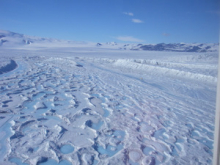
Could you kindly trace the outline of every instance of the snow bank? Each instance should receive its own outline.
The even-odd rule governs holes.
[[[175,76],[181,78],[185,78],[202,81],[208,82],[215,83],[217,82],[217,78],[213,76],[201,74],[199,73],[193,73],[189,71],[185,71],[178,69],[171,68],[171,67],[178,66],[180,67],[188,64],[182,64],[168,63],[158,62],[154,60],[146,61],[147,60],[142,60],[124,59],[119,59],[113,63],[114,66],[119,67],[127,68],[129,69],[143,71],[156,75],[160,74],[172,76],[174,77]]]

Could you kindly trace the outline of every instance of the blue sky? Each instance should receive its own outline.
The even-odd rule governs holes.
[[[181,42],[192,43],[196,42],[201,43],[215,43],[219,42],[219,26],[220,10],[218,0],[0,0],[0,29],[7,30],[33,36],[45,37],[69,40],[80,41],[105,42],[112,42],[110,41],[129,43],[174,43]]]

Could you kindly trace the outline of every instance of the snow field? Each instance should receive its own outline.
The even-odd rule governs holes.
[[[67,164],[140,164],[211,164],[212,159],[215,103],[215,89],[217,66],[214,55],[210,56],[202,55],[203,59],[197,61],[188,56],[182,56],[185,61],[180,61],[174,56],[162,60],[159,55],[152,59],[119,58],[106,58],[83,56],[85,57],[74,56],[70,53],[68,57],[29,56],[12,58],[19,64],[16,69],[0,76],[1,93],[0,129],[1,133],[0,140],[0,162],[4,163],[27,164],[34,165]]]

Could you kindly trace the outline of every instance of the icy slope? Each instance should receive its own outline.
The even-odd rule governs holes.
[[[80,164],[102,165],[107,164],[140,164],[211,164],[212,160],[216,82],[217,70],[217,53],[202,54],[198,53],[132,52],[110,51],[102,51],[98,49],[93,51],[73,49],[64,50],[50,49],[42,51],[7,50],[0,50],[1,62],[12,59],[19,65],[16,69],[0,75],[0,133],[0,164],[12,164],[45,165],[57,164],[61,165]]]
[[[89,47],[91,44],[84,42],[78,42],[72,41],[60,40],[56,39],[39,37],[29,36],[21,34],[8,31],[0,30],[0,48],[19,49],[39,49],[51,47],[85,47],[85,46]]]

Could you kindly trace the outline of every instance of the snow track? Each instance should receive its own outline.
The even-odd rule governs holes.
[[[37,165],[63,164],[89,164],[93,165],[116,164],[211,164],[212,160],[215,100],[215,89],[217,66],[213,61],[192,63],[168,60],[152,59],[154,60],[129,58],[123,59],[112,58],[68,57],[26,56],[28,57],[12,57],[19,65],[16,69],[8,73],[0,75],[0,83],[1,89],[0,97],[1,101],[0,120],[0,164],[22,164]]]

